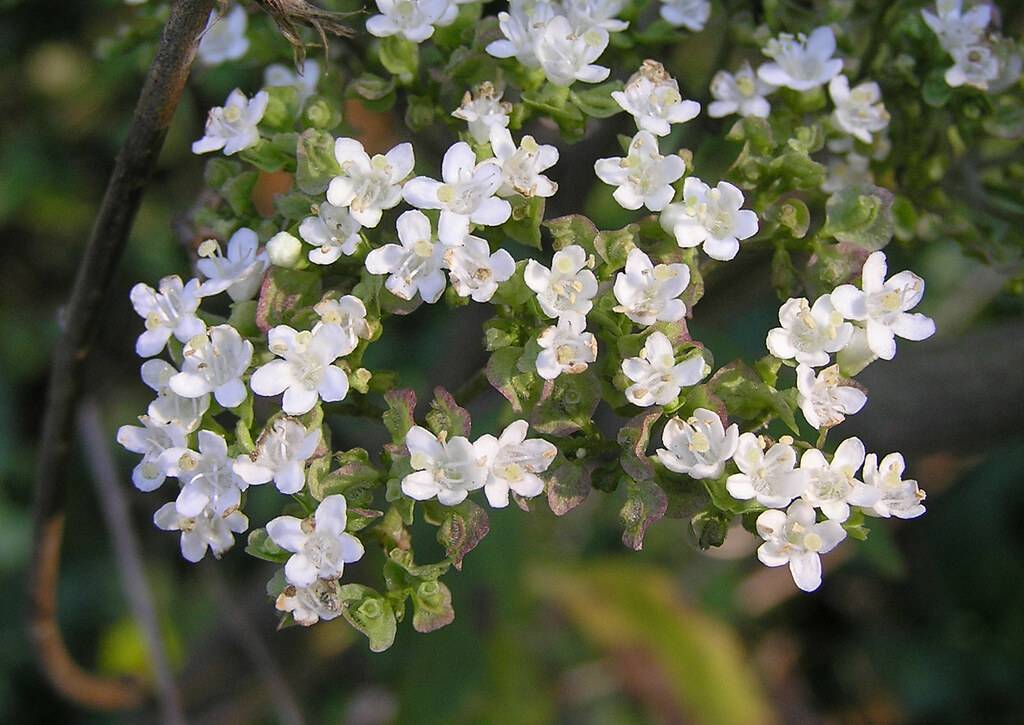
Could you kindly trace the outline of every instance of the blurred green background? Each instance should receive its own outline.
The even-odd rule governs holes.
[[[458,615],[452,626],[425,636],[404,625],[392,650],[375,656],[343,621],[276,632],[273,607],[262,591],[274,567],[246,557],[238,546],[222,561],[190,566],[178,557],[177,537],[155,530],[150,517],[164,497],[137,493],[129,483],[131,456],[115,451],[190,723],[267,723],[293,720],[292,699],[308,722],[371,723],[757,723],[761,722],[938,723],[1024,722],[1024,438],[1018,378],[1024,353],[1020,301],[999,291],[1016,269],[993,270],[963,256],[953,241],[889,254],[923,274],[929,286],[925,309],[946,333],[865,374],[868,389],[881,391],[851,426],[875,450],[906,449],[912,473],[929,493],[927,516],[909,523],[877,522],[864,545],[849,543],[827,559],[825,584],[815,595],[798,595],[784,570],[766,570],[753,558],[754,540],[738,531],[723,549],[701,555],[686,543],[685,521],[665,519],[652,529],[640,554],[623,550],[617,516],[623,494],[596,494],[560,521],[546,510],[493,512],[491,533],[468,558],[464,571],[448,578]],[[24,583],[29,551],[32,473],[49,352],[56,335],[56,321],[149,58],[131,42],[110,46],[132,11],[119,0],[0,0],[0,337],[0,588],[0,723],[153,722],[157,706],[117,714],[86,712],[58,698],[41,675],[26,637]],[[187,270],[188,259],[173,230],[201,188],[203,162],[188,152],[208,107],[236,83],[251,91],[261,75],[257,66],[199,72],[182,103],[114,285],[86,384],[101,409],[106,438],[144,409],[151,392],[140,383],[132,349],[140,324],[127,301],[131,284]],[[91,670],[149,677],[146,649],[131,617],[88,465],[75,457],[59,600],[62,626],[74,658]],[[478,331],[487,311],[479,306],[450,311],[439,305],[396,323],[374,349],[372,361],[403,360],[403,379],[425,398],[434,384],[456,387],[484,358]],[[766,258],[737,263],[700,304],[692,329],[724,362],[738,355],[758,355],[778,305],[767,282]],[[968,381],[978,390],[977,409],[950,412],[941,402],[951,388],[971,377],[975,359],[1005,359],[1006,377]],[[382,432],[339,422],[339,446],[380,443]],[[493,430],[498,398],[486,395],[472,407],[477,433]],[[272,492],[258,490],[247,508],[254,526],[273,514]]]

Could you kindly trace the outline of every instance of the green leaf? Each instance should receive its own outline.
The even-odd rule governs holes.
[[[556,218],[543,222],[543,226],[548,229],[554,240],[554,250],[560,250],[569,245],[576,244],[581,246],[590,253],[595,253],[594,241],[599,231],[590,219],[582,215],[575,214]]]
[[[396,100],[396,79],[392,77],[386,79],[370,73],[364,73],[348,85],[346,89],[346,95],[351,98],[357,98],[367,109],[378,112],[390,111]]]
[[[368,638],[370,650],[374,652],[381,652],[386,650],[393,644],[397,629],[395,614],[391,604],[386,597],[369,587],[358,584],[346,584],[341,587],[339,592],[342,614],[349,623]]]
[[[510,199],[512,206],[512,213],[509,220],[499,227],[500,232],[506,235],[512,240],[524,245],[538,249],[542,249],[541,224],[544,216],[545,202],[544,197],[534,197],[527,199],[520,196],[515,196]]]
[[[627,421],[620,429],[617,436],[617,442],[623,448],[620,460],[623,471],[633,479],[640,481],[651,480],[654,476],[654,469],[649,460],[646,453],[649,444],[652,427],[662,415],[662,409],[658,407],[649,410]]]
[[[451,592],[444,583],[434,580],[421,582],[412,594],[413,606],[413,627],[417,632],[428,633],[441,628],[451,623],[455,619],[455,614],[452,604]]]
[[[266,172],[273,172],[292,168],[295,162],[297,135],[293,133],[276,134],[270,139],[263,139],[257,144],[242,151],[238,154],[239,158]]]
[[[403,446],[406,434],[415,424],[414,412],[416,404],[416,393],[410,389],[395,389],[384,394],[384,399],[387,409],[382,416],[384,425],[391,434],[394,443]]]
[[[863,265],[869,255],[869,251],[861,246],[849,243],[819,244],[807,264],[805,284],[812,295],[825,294],[842,284],[850,283],[860,276]]]
[[[489,531],[489,521],[485,510],[470,500],[466,500],[456,506],[446,508],[443,521],[438,530],[437,540],[443,546],[456,569],[461,570],[464,557],[479,544]]]
[[[307,195],[300,192],[294,191],[288,193],[275,195],[273,201],[274,207],[276,212],[288,220],[297,221],[301,220],[313,214],[312,209],[312,199]]]
[[[623,82],[615,80],[595,86],[586,86],[571,92],[570,97],[573,102],[583,113],[593,118],[601,119],[610,117],[623,111],[622,109],[612,97],[611,93],[623,90]]]
[[[249,170],[227,178],[217,189],[220,195],[228,204],[234,214],[239,217],[249,216],[256,211],[252,199],[252,193],[259,176],[258,171]]]
[[[492,304],[499,305],[508,305],[517,309],[528,303],[536,294],[526,285],[524,277],[525,268],[528,263],[527,259],[517,262],[515,272],[508,280],[500,284],[492,299]]]
[[[623,544],[636,551],[642,550],[644,537],[649,526],[664,517],[668,507],[668,500],[664,491],[652,480],[637,481],[631,478],[627,481],[627,498],[620,512],[620,519],[624,527],[622,538]]]
[[[277,267],[271,267],[264,279],[259,294],[256,311],[256,323],[261,331],[266,332],[272,327],[290,322],[293,310],[310,307],[321,298],[321,276],[318,272],[309,270],[294,270]]]
[[[591,489],[591,471],[589,465],[575,460],[560,458],[558,463],[549,470],[546,482],[546,491],[549,507],[556,516],[564,515],[584,502]]]
[[[846,188],[830,196],[826,205],[826,223],[820,234],[825,237],[832,236],[838,241],[858,245],[870,251],[877,251],[886,246],[892,238],[895,228],[892,210],[894,198],[891,192],[882,188],[869,185],[861,185]]]
[[[418,72],[419,64],[419,45],[399,35],[392,35],[381,40],[379,48],[380,63],[404,85],[408,85],[413,82]]]
[[[432,97],[428,95],[419,95],[409,94],[406,98],[407,102],[405,116],[405,124],[412,132],[421,132],[434,125],[438,115],[438,109]]]
[[[517,363],[524,349],[517,347],[505,347],[497,349],[490,357],[485,369],[485,373],[489,383],[497,391],[508,401],[514,412],[518,413],[522,412],[524,399],[514,382],[514,377],[518,374]]]
[[[565,435],[589,427],[594,413],[601,398],[601,383],[592,369],[588,368],[584,373],[560,375],[553,383],[551,394],[534,408],[531,423],[532,427],[540,433],[555,435]]]
[[[701,178],[709,183],[723,179],[739,157],[744,145],[741,141],[711,136],[701,143],[694,154],[693,169]]]
[[[922,86],[922,97],[926,104],[934,108],[940,108],[946,105],[952,97],[953,90],[948,84],[945,79],[945,72],[941,69],[933,69],[926,78]]]
[[[310,485],[310,492],[318,501],[334,494],[343,494],[352,506],[360,502],[369,504],[369,500],[363,501],[367,490],[382,482],[384,475],[378,468],[371,464],[366,449],[356,448],[335,455],[341,466],[320,478],[317,486]]]
[[[270,538],[265,528],[259,528],[250,531],[245,550],[247,554],[256,558],[280,564],[288,561],[292,554],[276,545]]]
[[[607,265],[601,269],[601,278],[605,277],[625,267],[626,259],[630,251],[637,247],[640,226],[636,224],[630,224],[621,229],[614,231],[601,231],[594,237],[594,247],[596,252]]]
[[[721,546],[725,541],[733,516],[714,510],[704,510],[694,515],[691,520],[691,525],[699,548],[705,551],[709,549]]]
[[[729,415],[750,422],[751,426],[756,427],[775,417],[779,418],[795,433],[799,433],[795,418],[796,396],[780,392],[765,383],[757,373],[742,361],[736,361],[720,369],[708,382],[708,388],[724,403]]]
[[[323,194],[333,177],[339,175],[341,170],[334,154],[335,139],[329,132],[313,129],[306,129],[299,138],[296,151],[297,161],[295,180],[296,186],[304,193],[315,196]]]
[[[469,436],[471,429],[471,420],[469,412],[464,408],[460,407],[448,391],[439,385],[434,391],[435,398],[431,403],[431,408],[426,417],[427,426],[438,436],[445,434],[450,438],[456,436]]]

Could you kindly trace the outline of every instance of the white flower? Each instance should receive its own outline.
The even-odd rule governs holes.
[[[900,272],[886,280],[887,265],[885,254],[879,250],[869,256],[862,269],[862,291],[851,285],[842,285],[834,290],[831,296],[832,303],[839,312],[849,320],[864,321],[869,348],[880,358],[891,361],[896,351],[895,336],[915,341],[926,339],[935,333],[935,325],[932,319],[922,314],[908,312],[918,304],[923,296],[925,284],[923,279],[909,271]]]
[[[803,499],[810,504],[819,508],[830,519],[840,522],[846,521],[850,514],[850,505],[871,508],[878,500],[881,492],[855,478],[865,459],[865,450],[862,442],[856,437],[846,439],[837,448],[831,461],[827,461],[823,453],[816,449],[806,450],[801,458],[800,468],[807,476]]]
[[[799,405],[807,422],[816,429],[830,428],[844,421],[846,415],[852,415],[860,411],[866,403],[867,397],[863,391],[851,385],[845,384],[837,365],[830,366],[816,374],[814,369],[806,365],[798,365],[796,372]]]
[[[228,61],[237,60],[243,57],[249,49],[249,42],[246,36],[247,24],[247,13],[243,7],[236,5],[221,18],[215,10],[211,13],[197,49],[197,56],[206,65],[215,65]]]
[[[840,524],[834,521],[817,522],[813,508],[806,503],[798,500],[792,504],[786,512],[778,510],[768,510],[759,515],[756,524],[758,533],[765,542],[757,550],[759,560],[767,566],[774,567],[788,564],[795,583],[802,591],[815,591],[821,585],[821,569],[820,554],[828,553],[846,537],[846,533]]]
[[[562,5],[568,19],[579,32],[583,32],[593,27],[600,27],[609,33],[620,32],[628,28],[629,23],[616,18],[623,10],[624,0],[563,0]]]
[[[612,309],[623,314],[639,325],[651,325],[658,321],[675,322],[685,317],[685,304],[678,298],[688,286],[690,279],[690,271],[687,265],[679,263],[654,265],[647,254],[635,247],[628,254],[624,271],[617,274],[613,289],[614,295],[619,304]]]
[[[262,396],[273,396],[284,393],[282,408],[288,415],[301,415],[312,409],[318,401],[333,402],[344,400],[349,390],[349,381],[345,371],[333,362],[352,351],[351,338],[337,325],[318,325],[311,331],[298,331],[286,325],[280,325],[268,330],[269,350],[281,358],[270,361],[254,371],[250,383],[253,392]]]
[[[999,59],[985,43],[956,48],[951,52],[955,65],[946,70],[945,77],[946,83],[953,88],[968,85],[983,90],[988,90],[990,82],[998,78],[1000,71]]]
[[[572,244],[556,252],[552,259],[551,270],[534,260],[529,260],[524,271],[524,280],[528,287],[537,294],[538,301],[544,313],[550,317],[557,318],[572,316],[581,319],[593,308],[592,300],[598,289],[597,279],[589,268],[590,262],[584,249],[580,245]]]
[[[308,587],[318,579],[336,579],[343,574],[344,564],[358,561],[364,555],[364,548],[359,539],[345,532],[347,524],[347,502],[343,494],[328,495],[322,500],[311,518],[301,519],[291,516],[279,516],[268,522],[266,529],[271,540],[279,547],[293,553],[285,565],[285,578],[291,584],[298,587]]]
[[[295,268],[301,260],[302,254],[302,242],[287,231],[281,231],[272,236],[267,242],[266,249],[269,261],[274,266],[289,269]]]
[[[734,75],[721,69],[713,76],[710,86],[710,91],[715,100],[707,106],[708,115],[713,118],[718,118],[733,114],[748,117],[767,118],[772,107],[764,97],[776,90],[776,86],[766,82],[756,75],[748,63],[744,64]]]
[[[492,129],[505,129],[509,123],[509,115],[512,111],[512,104],[506,101],[502,101],[502,92],[496,88],[491,82],[484,82],[475,89],[475,95],[467,91],[464,96],[460,107],[450,114],[454,117],[467,122],[469,132],[476,143],[481,144],[488,142]]]
[[[608,32],[600,26],[578,31],[565,16],[558,15],[547,22],[536,41],[535,54],[549,81],[554,85],[568,87],[578,80],[587,83],[597,83],[606,79],[610,72],[609,68],[594,64],[607,47],[609,40]]]
[[[209,509],[205,509],[196,517],[185,516],[179,513],[174,502],[169,502],[158,509],[154,516],[154,522],[157,527],[166,531],[181,531],[180,547],[183,557],[193,564],[204,558],[208,549],[212,550],[215,558],[219,558],[234,545],[233,533],[242,533],[248,529],[248,518],[241,512],[236,510],[224,516],[215,513]]]
[[[551,443],[542,439],[526,439],[529,424],[524,420],[517,420],[507,426],[497,439],[491,435],[484,435],[473,444],[477,452],[486,458],[488,468],[484,491],[491,506],[497,508],[506,507],[509,502],[510,491],[528,499],[539,494],[544,490],[544,483],[537,474],[546,471],[557,454],[557,448]]]
[[[323,299],[314,306],[314,311],[318,314],[323,325],[332,325],[340,328],[346,339],[345,346],[350,352],[356,348],[360,339],[368,339],[370,335],[370,330],[366,320],[367,309],[361,299],[352,295],[345,295],[338,299]]]
[[[669,204],[660,216],[661,226],[675,237],[678,245],[684,249],[703,245],[704,252],[714,259],[725,261],[733,259],[739,251],[739,241],[755,236],[759,227],[757,213],[742,208],[744,197],[740,190],[728,182],[722,181],[712,188],[696,177],[691,176],[684,181],[682,202]]]
[[[226,408],[233,408],[245,401],[247,392],[241,378],[248,368],[252,359],[253,347],[251,342],[243,339],[235,328],[227,324],[216,326],[192,338],[184,347],[182,371],[170,378],[169,385],[174,392],[186,398],[197,398],[212,393],[219,404]]]
[[[985,30],[991,19],[991,6],[985,3],[976,4],[965,13],[962,10],[962,0],[939,0],[936,4],[936,14],[924,8],[920,11],[925,22],[939,38],[941,46],[949,53],[956,49],[977,44],[982,40]]]
[[[872,134],[883,130],[888,126],[890,117],[881,100],[881,90],[876,82],[864,82],[851,89],[846,75],[838,75],[829,82],[829,92],[835,105],[832,117],[837,127],[867,144],[872,143]]]
[[[373,16],[366,21],[366,29],[372,36],[385,37],[400,35],[406,39],[415,43],[420,43],[434,35],[435,28],[450,25],[455,19],[458,13],[457,5],[449,0],[375,0],[381,14]]]
[[[677,81],[668,74],[661,63],[649,59],[644,61],[640,68],[629,80],[622,91],[612,92],[611,96],[622,109],[632,115],[639,130],[650,132],[658,136],[665,136],[670,133],[672,124],[684,123],[696,117],[700,111],[700,104],[691,100],[683,100],[679,90]]]
[[[507,221],[512,213],[510,203],[495,196],[503,181],[501,166],[491,159],[477,164],[475,153],[466,142],[457,142],[447,150],[442,161],[442,182],[422,176],[410,180],[403,189],[403,199],[418,209],[441,209],[437,235],[442,243],[452,245],[460,244],[469,233],[471,223],[486,226],[498,226]]]
[[[659,13],[664,20],[675,27],[684,27],[693,32],[699,32],[703,30],[711,14],[711,3],[707,0],[662,0]]]
[[[230,94],[223,107],[215,107],[210,110],[206,124],[204,136],[192,144],[192,153],[201,154],[223,149],[225,155],[232,155],[257,144],[260,140],[258,125],[262,119],[269,101],[269,95],[264,91],[257,92],[250,101],[240,89],[235,89]]]
[[[414,156],[412,144],[406,143],[399,144],[383,155],[369,156],[359,141],[349,138],[338,138],[335,143],[335,157],[341,168],[341,174],[332,179],[327,190],[327,200],[333,205],[347,208],[358,223],[366,227],[375,228],[381,220],[383,210],[391,209],[401,201],[401,184],[413,170]]]
[[[325,202],[318,205],[316,216],[306,217],[301,223],[298,231],[303,240],[319,248],[309,251],[308,259],[315,264],[326,265],[333,263],[343,255],[351,255],[355,252],[360,239],[361,224],[351,215],[349,209]]]
[[[825,84],[842,71],[843,61],[832,57],[836,49],[835,37],[830,26],[816,28],[809,36],[784,33],[769,41],[762,52],[774,60],[758,67],[758,76],[764,81],[776,86],[784,86],[799,91],[807,91]]]
[[[626,377],[634,383],[625,390],[625,397],[634,405],[645,407],[656,405],[666,405],[678,398],[682,388],[696,385],[706,375],[705,364],[702,356],[697,354],[676,365],[674,348],[668,338],[661,331],[654,331],[647,338],[639,356],[623,360],[621,367]]]
[[[161,425],[172,423],[179,425],[187,432],[192,432],[197,428],[210,403],[210,396],[206,395],[190,398],[179,395],[172,390],[169,381],[179,371],[162,359],[149,359],[141,367],[141,377],[144,383],[157,393],[157,398],[149,404],[147,414],[156,423]]]
[[[226,291],[233,301],[251,300],[259,289],[269,263],[267,251],[258,251],[259,242],[256,233],[251,229],[243,227],[235,231],[230,238],[227,245],[227,254],[223,256],[220,244],[214,239],[207,240],[199,246],[198,253],[200,258],[195,265],[206,278],[199,290],[202,296],[210,296]]]
[[[337,582],[317,579],[309,587],[297,587],[288,584],[275,600],[275,608],[279,611],[292,614],[295,622],[303,626],[311,626],[321,620],[329,621],[341,615],[341,605]]]
[[[292,87],[296,89],[299,106],[302,107],[308,99],[316,93],[319,79],[321,74],[319,65],[314,59],[306,59],[303,64],[301,73],[283,64],[272,64],[265,69],[264,76],[264,84],[268,87]]]
[[[233,462],[233,471],[249,485],[260,485],[273,480],[280,493],[293,494],[301,490],[305,482],[305,464],[319,446],[321,438],[319,429],[309,431],[297,420],[283,417],[277,419],[262,433],[254,451],[248,455],[241,455]]]
[[[832,194],[853,186],[874,184],[874,177],[870,167],[870,159],[854,152],[850,152],[844,157],[832,157],[827,160],[827,177],[820,188],[827,193]]]
[[[871,509],[865,511],[869,514],[888,518],[893,516],[903,519],[915,518],[925,513],[923,502],[926,497],[925,492],[920,489],[916,480],[902,478],[905,467],[904,457],[898,453],[892,453],[884,457],[879,464],[876,454],[872,453],[865,457],[863,473],[865,483],[880,492],[880,498]]]
[[[450,439],[439,439],[427,430],[419,426],[414,426],[407,432],[405,440],[410,454],[410,464],[414,471],[404,477],[401,486],[404,494],[416,500],[427,500],[436,496],[440,503],[447,506],[454,506],[465,500],[469,492],[483,487],[487,479],[486,455],[480,451],[464,436],[456,436]]]
[[[697,408],[691,417],[685,421],[675,416],[666,425],[661,439],[666,448],[657,449],[656,454],[660,462],[670,471],[686,474],[695,479],[715,479],[723,473],[726,461],[732,457],[737,448],[739,433],[737,425],[733,424],[726,429],[717,413],[704,408]]]
[[[226,515],[240,507],[241,492],[249,485],[233,471],[233,459],[229,458],[226,440],[218,434],[207,430],[201,430],[197,433],[199,452],[185,448],[171,448],[161,453],[161,462],[168,476],[177,477],[183,486],[175,502],[178,513],[186,517],[199,517],[205,509],[210,508],[213,513],[219,516]]]
[[[541,351],[536,358],[536,368],[539,375],[546,380],[553,380],[562,373],[577,374],[584,372],[590,363],[595,362],[597,357],[597,341],[593,334],[584,330],[585,319],[578,315],[567,315],[559,318],[557,325],[546,328],[537,338]]]
[[[140,357],[151,357],[161,352],[171,336],[184,343],[205,329],[205,324],[196,315],[201,300],[199,280],[193,279],[184,285],[178,275],[161,278],[158,291],[142,283],[135,284],[130,293],[130,299],[137,314],[145,320],[146,331],[141,334],[137,340],[135,350]]]
[[[507,281],[515,273],[515,261],[506,250],[500,249],[492,255],[486,240],[473,236],[468,236],[462,246],[444,248],[444,264],[448,268],[451,281],[456,292],[463,297],[470,297],[477,302],[487,302],[492,298],[500,283]]]
[[[142,427],[136,426],[124,425],[119,428],[117,434],[117,442],[131,452],[141,454],[144,458],[133,468],[132,481],[139,490],[146,492],[152,491],[160,487],[165,480],[166,474],[159,457],[168,449],[186,447],[186,430],[176,423],[159,423],[147,416],[139,416]]]
[[[798,363],[812,367],[820,367],[829,363],[831,353],[841,350],[851,338],[854,326],[844,320],[843,315],[835,308],[829,295],[821,295],[811,307],[806,298],[790,298],[780,307],[779,316],[781,327],[772,329],[768,334],[766,344],[770,353],[781,359],[795,359]]]
[[[491,129],[489,141],[496,160],[502,170],[502,183],[497,192],[500,196],[509,196],[517,193],[528,198],[533,196],[550,197],[554,195],[557,189],[557,184],[541,173],[555,164],[560,156],[555,146],[538,144],[532,136],[528,135],[523,137],[517,150],[510,132],[504,128],[495,127]]]
[[[727,490],[732,497],[741,500],[756,499],[759,504],[768,507],[783,507],[802,494],[806,484],[806,473],[795,468],[797,461],[796,452],[789,439],[775,443],[765,452],[765,439],[750,432],[740,435],[733,459],[740,472],[729,476],[726,482]]]
[[[616,157],[599,159],[595,163],[595,171],[600,181],[617,187],[612,196],[624,209],[635,210],[645,206],[651,211],[657,212],[662,210],[672,201],[675,191],[671,184],[683,176],[686,165],[682,158],[676,154],[662,156],[659,151],[657,138],[650,131],[640,131],[631,139],[626,158]]]
[[[388,244],[369,252],[365,261],[366,269],[373,274],[389,274],[384,286],[392,293],[401,299],[412,300],[418,291],[424,302],[433,303],[439,299],[445,287],[445,279],[442,271],[444,246],[434,239],[429,219],[419,210],[411,210],[403,213],[397,220],[397,230],[400,244]]]
[[[493,41],[486,46],[486,53],[498,58],[507,58],[514,57],[526,68],[537,68],[540,63],[536,55],[536,49],[542,33],[547,24],[559,13],[553,3],[542,0],[533,3],[527,0],[510,0],[508,12],[498,12],[499,27],[505,38]]]

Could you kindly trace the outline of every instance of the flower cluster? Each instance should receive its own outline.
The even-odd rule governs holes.
[[[934,9],[922,9],[921,13],[925,22],[938,38],[943,50],[952,57],[954,64],[946,70],[944,78],[951,88],[966,85],[994,93],[1004,90],[1014,84],[1020,78],[1022,69],[1022,58],[1012,41],[988,30],[993,18],[993,5],[980,2],[965,9],[963,0],[938,0]]]

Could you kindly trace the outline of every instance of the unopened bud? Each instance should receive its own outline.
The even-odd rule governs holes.
[[[302,244],[296,237],[286,232],[279,232],[270,239],[267,244],[267,250],[270,262],[275,266],[287,268],[294,268],[301,258],[302,254]]]

